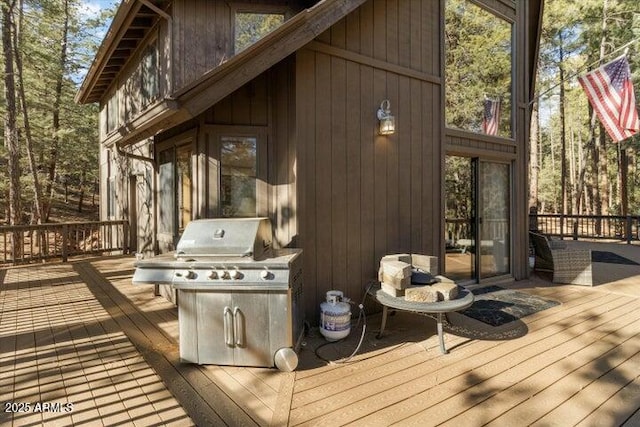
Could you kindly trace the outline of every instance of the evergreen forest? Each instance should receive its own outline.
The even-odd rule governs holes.
[[[76,213],[72,217],[97,219],[98,187],[98,105],[76,105],[74,97],[106,29],[114,10],[91,11],[88,2],[79,0],[2,0],[2,14],[0,24],[2,35],[2,53],[0,64],[3,68],[3,75],[0,107],[4,121],[0,158],[2,172],[5,176],[0,182],[0,216],[4,223],[14,224],[43,223],[61,219],[69,214],[60,211]]]
[[[114,13],[114,9],[105,9],[99,14],[86,14],[87,0],[2,0],[2,54],[0,58],[3,74],[0,108],[4,119],[0,157],[4,179],[0,180],[0,221],[10,224],[45,223],[55,216],[56,201],[73,202],[76,210],[81,212],[98,203],[98,105],[79,105],[74,102],[76,92]],[[640,76],[640,6],[636,0],[546,0],[545,5],[535,98],[533,103],[530,148],[530,206],[543,213],[610,215],[640,215],[640,166],[638,162],[640,136],[636,135],[619,143],[613,142],[595,117],[577,77],[626,52],[638,100]],[[453,76],[447,76],[447,125],[479,132],[481,127],[476,99],[501,97],[503,112],[513,108],[509,103],[511,87],[511,27],[482,11],[474,15],[455,13],[467,3],[461,0],[446,0],[446,18],[458,31],[445,34],[447,70]],[[246,22],[248,38],[252,32],[262,33],[281,23],[282,16],[265,15],[262,23]],[[512,131],[508,115],[502,114],[496,135],[509,138]],[[492,58],[490,65],[484,58]]]
[[[612,141],[590,106],[585,92],[578,82],[578,77],[626,53],[634,85],[637,105],[640,77],[640,4],[635,0],[547,0],[545,4],[535,101],[533,108],[530,149],[530,205],[542,213],[558,213],[588,215],[640,215],[640,166],[638,162],[640,138],[637,134],[618,143]]]

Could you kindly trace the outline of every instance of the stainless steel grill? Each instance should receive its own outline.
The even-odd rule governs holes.
[[[170,284],[176,289],[179,316],[180,354],[182,361],[201,364],[275,367],[289,371],[297,367],[297,346],[303,333],[302,300],[302,278],[301,249],[273,250],[271,224],[267,218],[197,219],[187,225],[174,253],[137,261],[133,284]]]

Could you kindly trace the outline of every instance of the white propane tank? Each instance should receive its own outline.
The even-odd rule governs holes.
[[[343,292],[334,290],[326,292],[326,302],[321,303],[321,308],[320,331],[327,341],[336,341],[344,338],[348,336],[350,332],[351,320],[351,315],[350,306],[347,302],[343,302]]]

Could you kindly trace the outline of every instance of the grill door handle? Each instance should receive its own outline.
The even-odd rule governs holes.
[[[225,306],[223,314],[225,344],[230,347],[234,347],[234,316],[229,306]]]
[[[242,346],[243,344],[242,312],[240,311],[239,307],[235,307],[233,313],[234,330],[235,340],[235,346]]]

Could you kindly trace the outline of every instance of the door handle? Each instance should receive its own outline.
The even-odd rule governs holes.
[[[230,347],[234,347],[234,316],[229,306],[225,306],[223,313],[223,323],[225,344]]]
[[[243,338],[244,334],[242,322],[242,313],[239,308],[240,307],[235,307],[233,313],[234,332],[235,338],[235,345],[239,347],[243,345]]]

